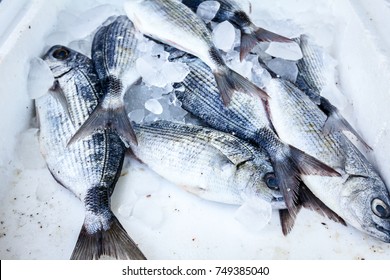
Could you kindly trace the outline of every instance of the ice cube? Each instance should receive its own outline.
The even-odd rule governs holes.
[[[294,83],[295,83],[298,73],[298,68],[295,61],[290,61],[278,58],[274,58],[274,59],[267,61],[266,64],[269,68],[272,71],[283,79],[285,79]]]
[[[169,56],[169,53],[165,51],[164,47],[165,46],[161,44],[157,44],[153,42],[153,47],[151,48],[150,55],[159,59],[162,61],[167,61]]]
[[[136,85],[131,87],[126,94],[124,99],[127,112],[131,112],[135,110],[140,109],[144,110],[145,108],[145,102],[150,99],[155,98],[153,99],[158,99],[162,97],[163,91],[161,88],[159,88],[151,86],[152,87],[146,86],[143,82],[142,84]]]
[[[47,46],[59,45],[63,45],[67,46],[69,43],[75,39],[69,33],[62,31],[57,31],[48,35],[44,40]]]
[[[164,51],[158,57],[144,56],[139,58],[136,63],[136,67],[138,72],[142,77],[144,82],[150,85],[162,88],[166,88],[168,86],[172,83],[181,82],[186,76],[189,72],[189,68],[186,64],[178,62],[170,62],[166,59],[168,59],[169,53]],[[169,92],[173,88],[169,87]]]
[[[259,63],[255,64],[254,63],[254,67],[252,69],[252,82],[261,88],[262,88],[266,87],[271,80],[272,78],[268,71],[261,67]]]
[[[156,99],[150,99],[145,102],[145,108],[149,111],[156,115],[160,115],[163,111],[163,108],[159,101]]]
[[[196,14],[205,21],[206,24],[210,22],[216,15],[220,7],[220,3],[217,1],[204,1],[199,5],[197,9]]]
[[[188,74],[189,72],[189,68],[185,63],[175,62],[165,62],[162,68],[162,72],[169,84],[182,82]]]
[[[46,62],[40,58],[36,57],[30,60],[30,65],[27,82],[27,86],[29,95],[31,99],[35,99],[47,93],[53,84],[54,80],[54,76]]]
[[[137,123],[141,123],[143,120],[145,116],[145,110],[143,109],[137,109],[133,111],[131,111],[128,115],[129,119]]]
[[[159,59],[145,56],[137,59],[136,64],[136,68],[138,72],[141,76],[144,82],[150,85],[153,85],[159,87],[164,87],[167,83],[166,79],[165,78],[161,72],[161,67]]]
[[[268,224],[271,219],[272,213],[272,208],[270,204],[264,200],[257,198],[248,198],[246,202],[236,211],[235,215],[235,219],[243,226],[250,231],[258,233]]]
[[[277,57],[288,60],[296,61],[302,58],[302,53],[300,48],[298,44],[294,42],[290,43],[273,42],[272,41],[266,51],[268,54],[274,57]]]
[[[164,220],[164,212],[162,206],[160,205],[150,197],[149,198],[145,198],[138,201],[135,205],[133,211],[133,216],[136,218],[146,226],[152,229],[156,229],[160,227],[162,224]]]
[[[90,38],[86,39],[83,39],[77,40],[70,42],[68,46],[72,49],[81,53],[89,57],[91,56],[91,51],[92,39]]]
[[[185,122],[185,117],[189,113],[182,108],[177,106],[171,106],[170,110],[171,116],[171,120],[176,121]]]
[[[133,205],[129,203],[121,205],[120,205],[118,209],[118,213],[124,218],[129,218],[131,216],[133,208]]]
[[[151,123],[156,121],[159,120],[159,115],[156,115],[152,113],[151,113],[145,117],[143,122],[146,123]]]
[[[136,34],[136,38],[138,41],[137,47],[140,53],[144,54],[149,53],[152,49],[155,43],[152,41],[143,36],[142,34],[138,33]]]
[[[212,34],[213,37],[213,41],[216,47],[226,52],[230,51],[233,48],[236,36],[236,32],[235,29],[232,24],[227,21],[224,21],[216,26],[213,31]]]
[[[243,60],[241,63],[240,59],[239,52],[235,51],[232,51],[227,54],[225,61],[230,68],[243,76],[247,78],[250,78],[253,65],[253,63],[249,60]]]

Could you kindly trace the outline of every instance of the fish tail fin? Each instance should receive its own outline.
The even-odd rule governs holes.
[[[111,224],[108,230],[101,229],[92,234],[88,233],[85,224],[85,222],[81,230],[76,244],[71,257],[72,260],[87,260],[98,259],[103,255],[111,257],[111,258],[120,259],[145,260],[145,257],[136,244],[127,233],[116,217],[112,216]]]
[[[346,119],[339,114],[340,113],[334,112],[336,113],[331,113],[328,117],[324,125],[323,124],[322,132],[326,135],[327,135],[336,131],[342,132],[343,131],[348,131],[354,135],[363,145],[367,150],[371,150],[372,152],[372,149],[360,135],[349,123]]]
[[[290,212],[286,209],[280,209],[279,212],[279,216],[282,229],[283,235],[286,236],[291,232],[294,226],[295,222],[295,216],[290,214]],[[298,213],[301,207],[299,206],[301,205],[297,205],[297,211]]]
[[[288,38],[269,31],[265,29],[256,27],[257,26],[254,26],[250,29],[253,31],[249,33],[242,31],[241,34],[240,58],[241,62],[258,42],[264,42],[264,41],[268,42],[272,41],[277,42],[292,42],[294,41]]]
[[[137,141],[135,133],[129,120],[126,113],[124,106],[119,107],[115,109],[105,109],[100,102],[88,118],[71,138],[68,143],[68,146],[76,142],[81,139],[91,135],[96,131],[101,130],[103,131],[108,129],[109,130],[115,131],[127,147],[129,147],[131,142],[137,145]]]
[[[290,152],[291,157],[301,174],[306,175],[316,175],[323,176],[338,177],[342,175],[333,168],[327,165],[319,160],[308,154],[292,146],[289,146]]]
[[[258,95],[261,99],[266,100],[269,98],[268,94],[241,75],[226,66],[218,70],[213,72],[220,93],[225,106],[229,105],[232,97],[235,91],[241,91],[251,95]]]
[[[272,161],[277,179],[279,180],[280,188],[282,193],[288,210],[292,217],[295,217],[298,212],[299,193],[301,181],[300,178],[301,175],[339,176],[342,175],[332,168],[313,157],[294,147],[287,145],[285,145],[278,153],[272,156]]]
[[[346,224],[344,220],[336,213],[328,207],[319,199],[302,183],[300,187],[300,192],[299,197],[303,207],[311,210],[317,212],[317,213],[334,221],[335,222],[340,223],[345,226],[346,226]]]
[[[322,133],[327,134],[337,131],[341,132],[345,130],[351,133],[364,145],[367,150],[373,150],[364,140],[359,134],[349,123],[340,113],[336,106],[331,104],[329,100],[321,96],[320,101],[319,108],[327,115],[327,119],[323,126]]]
[[[341,224],[346,226],[345,221],[336,213],[328,207],[311,192],[303,182],[301,182],[299,188],[298,202],[296,204],[296,212],[298,213],[302,207],[314,211],[323,216],[328,218],[333,221]],[[279,209],[279,216],[283,234],[286,236],[291,232],[294,226],[295,222],[296,216],[291,214],[287,209]]]

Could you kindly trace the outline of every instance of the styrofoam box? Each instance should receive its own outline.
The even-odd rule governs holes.
[[[30,59],[41,55],[49,48],[48,35],[58,30],[57,20],[65,10],[80,17],[94,6],[110,4],[114,10],[122,11],[122,1],[94,1],[2,0],[0,4],[0,240],[0,259],[68,259],[76,242],[83,219],[83,206],[69,191],[58,185],[48,172],[40,155],[36,128],[34,131],[34,106],[27,93],[27,79]],[[270,223],[259,232],[256,227],[244,226],[235,219],[236,207],[201,200],[183,191],[163,180],[140,164],[132,162],[130,167],[119,180],[112,201],[112,208],[126,229],[149,259],[388,259],[390,255],[390,246],[349,227],[345,227],[305,210],[300,213],[292,233],[286,237],[282,235],[276,211]],[[289,26],[300,26],[317,40],[338,61],[339,85],[350,104],[343,112],[373,148],[374,152],[367,155],[390,186],[390,37],[388,33],[390,26],[390,11],[388,1],[382,0],[260,0],[252,0],[253,10],[252,17],[257,24],[287,36],[294,35]],[[102,10],[96,8],[96,18],[104,20]],[[67,44],[65,37],[57,43]],[[72,28],[77,31],[78,25],[77,20]]]

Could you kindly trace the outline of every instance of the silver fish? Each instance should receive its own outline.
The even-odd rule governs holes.
[[[348,224],[385,242],[390,242],[390,198],[388,190],[378,173],[374,168],[352,143],[340,132],[334,131],[325,136],[322,132],[322,128],[327,118],[314,102],[292,83],[278,79],[273,79],[267,87],[270,96],[269,105],[272,122],[279,136],[287,143],[294,146],[319,159],[328,165],[343,173],[344,177],[302,176],[302,180],[313,193],[317,197],[331,209],[344,219]]]
[[[40,125],[40,146],[50,171],[56,180],[63,186],[71,191],[84,203],[85,211],[85,219],[76,244],[70,259],[96,259],[103,255],[123,259],[146,259],[110,209],[110,199],[121,171],[126,148],[117,134],[106,130],[96,132],[69,146],[67,144],[69,140],[97,105],[102,95],[97,76],[90,59],[81,54],[62,46],[54,46],[45,54],[44,59],[54,74],[56,81],[51,94],[47,94],[35,101]],[[63,96],[57,99],[55,95]]]
[[[178,90],[175,95],[182,103],[183,108],[199,118],[211,127],[218,130],[233,134],[242,139],[248,141],[265,149],[269,154],[277,179],[288,209],[291,215],[295,217],[297,213],[298,190],[300,182],[299,178],[303,174],[316,174],[324,176],[339,176],[337,172],[316,159],[308,155],[292,146],[288,145],[280,140],[273,130],[272,125],[269,121],[265,107],[253,97],[240,93],[234,95],[229,107],[225,107],[219,98],[217,85],[211,73],[211,69],[198,59],[181,58],[189,64],[190,72],[182,83],[184,90]]]
[[[219,51],[214,45],[212,41],[211,35],[203,21],[186,6],[177,0],[130,0],[125,2],[125,9],[128,16],[134,23],[135,26],[143,33],[155,39],[198,57],[203,61],[211,68],[214,75],[223,101],[226,106],[229,103],[234,93],[239,90],[251,95],[256,95],[263,99],[267,99],[267,94],[262,90],[242,76],[229,68],[225,63]]]
[[[299,60],[297,64],[299,72],[296,83],[298,87],[308,95],[314,102],[318,104],[321,110],[327,115],[327,119],[323,127],[323,133],[328,134],[332,131],[349,131],[357,137],[361,143],[363,143],[367,149],[372,149],[342,115],[336,107],[327,99],[320,94],[328,84],[330,74],[331,75],[335,75],[336,68],[329,62],[329,58],[326,54],[324,50],[314,43],[310,39],[307,35],[301,35],[300,38],[294,39],[300,46],[303,56],[303,58]]]
[[[198,126],[175,123],[167,121],[158,121],[150,124],[133,125],[140,145],[132,148],[133,153],[144,163],[161,176],[204,199],[228,204],[241,205],[249,198],[259,198],[271,204],[273,208],[284,210],[285,206],[273,170],[266,152],[247,143],[229,134]]]
[[[258,42],[268,41],[285,42],[292,42],[292,40],[283,36],[277,34],[262,28],[258,27],[252,22],[250,18],[243,10],[238,2],[234,0],[216,0],[220,3],[220,7],[213,21],[218,22],[228,21],[241,31],[240,60],[242,61],[246,56]],[[209,0],[183,0],[182,3],[190,8],[195,12],[199,6],[199,5]]]
[[[102,85],[104,96],[98,105],[84,123],[70,140],[69,145],[80,139],[85,137],[98,130],[108,130],[113,131],[118,134],[127,147],[131,142],[136,144],[136,137],[133,130],[127,115],[124,104],[124,96],[127,90],[127,86],[132,84],[137,81],[140,77],[135,68],[136,59],[138,58],[136,31],[131,21],[125,16],[119,16],[109,25],[100,27],[94,37],[92,48],[92,57],[97,73]]]

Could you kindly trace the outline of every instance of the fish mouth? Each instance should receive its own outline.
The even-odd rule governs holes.
[[[390,243],[390,231],[389,229],[385,229],[385,228],[377,224],[375,224],[375,228],[379,231],[385,234],[385,237],[383,238],[379,238],[382,240],[387,243]]]

